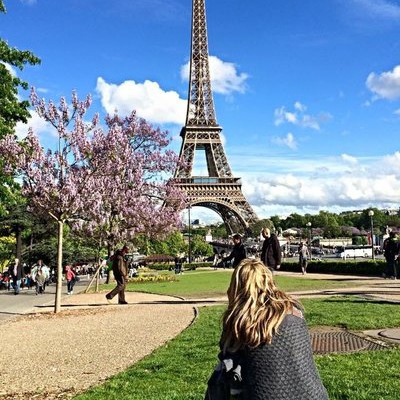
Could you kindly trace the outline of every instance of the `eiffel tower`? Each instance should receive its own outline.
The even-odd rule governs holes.
[[[211,85],[209,66],[205,0],[193,0],[192,9],[192,18],[190,70],[188,101],[186,123],[180,134],[183,140],[180,152],[180,159],[185,166],[178,166],[174,178],[175,185],[181,189],[186,195],[188,200],[188,206],[202,206],[215,211],[220,215],[229,234],[242,231],[249,233],[249,224],[258,219],[242,192],[240,179],[233,176],[222,144],[220,135],[222,128],[217,124],[214,107]],[[193,164],[196,150],[201,150],[205,152],[208,176],[192,176]]]

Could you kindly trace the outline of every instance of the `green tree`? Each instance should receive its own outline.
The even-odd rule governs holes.
[[[210,227],[212,235],[213,238],[216,239],[227,238],[228,236],[228,232],[227,234],[226,228],[224,223],[222,223],[215,225],[211,225]]]
[[[255,222],[250,225],[250,230],[251,230],[254,237],[259,235],[262,229],[264,228],[268,228],[272,231],[275,231],[275,227],[273,222],[269,219],[262,219]]]
[[[289,223],[288,228],[303,228],[306,226],[307,222],[310,222],[310,219],[306,217],[296,213],[292,213],[287,219],[288,225]]]
[[[30,105],[28,101],[19,99],[18,94],[19,89],[28,89],[28,83],[23,81],[13,73],[12,66],[22,71],[26,64],[34,65],[40,63],[40,59],[29,51],[22,51],[10,46],[4,39],[0,38],[0,139],[7,134],[13,133],[17,122],[21,121],[26,122],[30,115],[28,109]],[[15,184],[11,178],[0,174],[0,215],[4,213],[4,206],[7,202],[15,187]],[[2,0],[0,0],[0,13],[6,13],[6,9]]]
[[[191,252],[192,256],[204,256],[202,257],[211,256],[213,253],[213,247],[205,241],[203,237],[199,235],[194,235],[191,239]]]
[[[178,255],[187,251],[187,244],[184,239],[182,233],[177,231],[171,233],[162,239],[150,238],[145,235],[138,235],[134,238],[133,242],[140,252],[147,255],[156,254],[162,254],[169,255],[174,257]]]
[[[14,254],[16,241],[14,237],[10,235],[6,236],[0,236],[0,271],[2,272],[6,269],[8,264],[12,259],[12,255]]]
[[[4,39],[0,38],[0,136],[7,134],[12,133],[17,122],[21,121],[26,123],[29,116],[29,101],[18,99],[18,92],[19,88],[28,89],[28,83],[23,81],[14,74],[9,66],[15,67],[22,71],[26,64],[34,65],[40,63],[40,59],[29,51],[22,51],[10,46]],[[0,0],[0,12],[6,13],[6,10],[2,0]]]

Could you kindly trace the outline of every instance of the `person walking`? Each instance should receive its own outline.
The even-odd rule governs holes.
[[[224,314],[219,358],[225,365],[230,364],[236,375],[240,374],[241,384],[235,387],[240,399],[253,400],[283,399],[288,400],[306,399],[311,400],[328,400],[328,394],[321,380],[313,358],[310,338],[301,305],[290,296],[277,288],[274,282],[272,272],[258,259],[246,259],[240,263],[232,276],[228,292],[228,307]],[[212,399],[208,392],[214,383],[211,377],[205,399]],[[235,379],[236,385],[240,379]]]
[[[32,280],[33,278],[35,281],[35,277],[38,271],[41,270],[44,277],[43,292],[45,291],[46,286],[49,282],[50,275],[50,271],[48,267],[44,264],[42,259],[39,259],[36,264],[34,264],[31,271],[32,276]]]
[[[67,287],[67,293],[68,295],[72,295],[73,293],[73,289],[75,285],[75,283],[79,280],[77,276],[76,271],[69,265],[68,264],[65,268],[66,273]]]
[[[44,292],[44,287],[46,278],[41,268],[39,268],[36,273],[35,275],[36,289],[36,295],[45,293]]]
[[[308,246],[301,242],[298,250],[299,256],[299,262],[302,272],[303,275],[305,275],[308,264],[308,260],[310,256],[310,253],[308,249]]]
[[[280,269],[281,263],[281,250],[278,238],[274,233],[271,234],[270,228],[263,228],[261,233],[264,239],[265,239],[263,243],[261,254],[261,260],[264,264],[264,265],[270,269],[272,273],[276,270]]]
[[[242,238],[240,234],[233,234],[232,239],[234,244],[233,248],[231,252],[227,257],[223,258],[222,262],[226,264],[229,261],[231,261],[231,266],[234,268],[239,265],[242,260],[246,258],[246,250],[242,242]]]
[[[114,296],[118,294],[118,304],[124,305],[128,304],[125,298],[125,292],[126,284],[128,280],[128,273],[127,264],[125,260],[125,256],[129,250],[127,246],[125,246],[121,249],[116,251],[112,259],[112,269],[117,285],[114,289],[105,296],[107,301],[111,301]]]
[[[17,295],[20,293],[21,281],[24,275],[23,268],[23,267],[18,258],[15,258],[14,262],[15,263],[10,266],[9,271],[12,278],[14,291],[14,294]]]
[[[386,260],[386,266],[383,275],[384,278],[397,279],[396,260],[399,255],[399,244],[396,239],[396,233],[392,231],[389,234],[389,238],[386,238],[383,244],[384,255]]]

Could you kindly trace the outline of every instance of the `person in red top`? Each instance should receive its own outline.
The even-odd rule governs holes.
[[[68,295],[72,295],[73,293],[73,288],[75,284],[75,280],[76,276],[75,272],[72,270],[71,266],[67,265],[65,268],[66,272],[67,286],[67,293]]]

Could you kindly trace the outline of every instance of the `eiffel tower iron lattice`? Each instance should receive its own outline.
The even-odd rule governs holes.
[[[174,182],[186,195],[190,206],[202,206],[215,211],[222,217],[228,233],[244,231],[248,232],[250,224],[258,219],[242,192],[240,179],[233,176],[222,144],[220,135],[222,128],[217,124],[214,107],[210,76],[209,63],[205,0],[193,0],[192,9],[192,18],[190,72],[188,100],[186,123],[180,134],[183,139],[179,157],[185,166],[178,166],[175,173]],[[193,166],[196,150],[204,150],[207,166],[208,176],[192,176]]]

